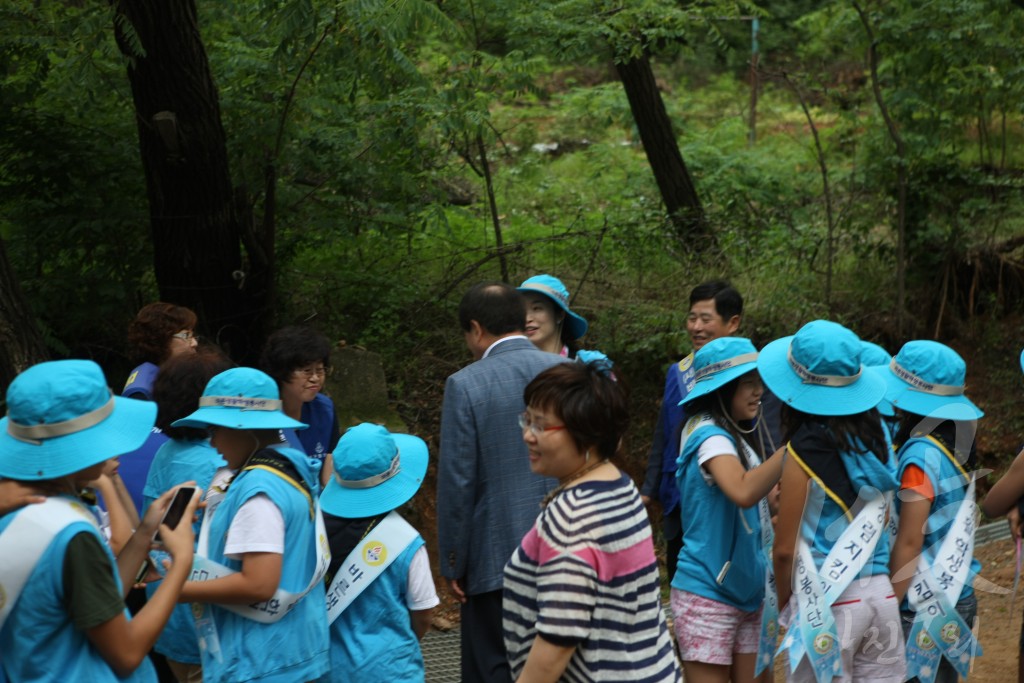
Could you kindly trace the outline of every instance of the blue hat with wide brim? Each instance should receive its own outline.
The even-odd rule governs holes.
[[[1023,373],[1024,371],[1024,350],[1021,351],[1020,360],[1020,365]]]
[[[210,379],[199,401],[199,408],[191,414],[172,423],[174,427],[186,427],[203,428],[214,426],[236,429],[303,429],[309,426],[284,414],[277,383],[268,375],[253,368],[241,367],[227,370]]]
[[[678,405],[683,405],[713,392],[749,372],[757,370],[758,352],[749,339],[737,337],[719,337],[708,342],[696,352],[693,362],[695,385]]]
[[[861,361],[863,365],[869,368],[876,369],[880,368],[884,370],[892,360],[892,356],[881,346],[872,342],[861,340]],[[887,399],[883,399],[875,408],[885,417],[895,417],[895,409]]]
[[[588,322],[582,317],[570,310],[569,305],[569,292],[559,279],[546,273],[526,279],[517,289],[523,292],[535,292],[543,294],[550,299],[563,311],[567,314],[567,328],[573,341],[584,336],[588,329]]]
[[[762,349],[758,358],[757,366],[763,382],[779,399],[782,403],[807,414],[822,416],[834,416],[858,414],[876,407],[884,399],[886,384],[877,374],[866,369],[861,362],[861,343],[856,334],[839,324],[824,320],[816,320],[806,324],[794,335],[775,340]]]
[[[918,415],[951,420],[973,420],[984,416],[984,412],[965,395],[966,365],[962,358],[951,348],[941,343],[929,340],[915,340],[905,344],[887,367],[883,369],[882,376],[887,385],[886,398],[898,409]]]
[[[0,477],[28,481],[48,480],[75,473],[111,458],[137,450],[152,432],[157,410],[155,403],[113,396],[100,367],[91,360],[61,360],[41,363],[26,369],[11,382],[6,394],[7,416],[0,421]]]
[[[416,436],[389,432],[385,427],[369,423],[363,423],[347,430],[341,437],[333,452],[334,471],[320,498],[321,507],[326,513],[343,518],[356,518],[376,516],[394,510],[411,499],[423,483],[428,463],[428,451],[426,443]]]

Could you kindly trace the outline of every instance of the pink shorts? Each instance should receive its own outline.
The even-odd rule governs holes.
[[[718,665],[732,665],[733,654],[756,653],[759,647],[761,610],[746,612],[727,604],[673,588],[670,597],[675,632],[682,660]]]

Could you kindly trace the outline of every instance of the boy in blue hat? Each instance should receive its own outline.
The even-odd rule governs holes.
[[[321,497],[332,555],[326,581],[328,618],[331,624],[331,672],[320,680],[333,683],[356,680],[424,681],[424,664],[419,642],[429,627],[431,614],[439,602],[433,582],[424,541],[418,532],[398,514],[397,509],[411,499],[423,482],[429,457],[425,442],[415,436],[389,433],[384,427],[365,422],[346,431],[335,448],[335,469]]]
[[[184,587],[181,600],[204,604],[195,612],[204,676],[206,682],[251,681],[290,683],[315,679],[328,670],[328,638],[322,579],[329,557],[318,499],[318,469],[304,454],[280,442],[279,429],[303,429],[306,425],[283,414],[277,384],[267,374],[251,368],[234,368],[218,374],[208,382],[195,413],[174,422],[172,426],[208,428],[212,444],[228,462],[227,471],[214,479],[203,520],[192,578]]]
[[[46,501],[18,508],[0,516],[0,662],[0,678],[15,681],[156,681],[156,675],[146,656],[169,617],[191,568],[193,534],[190,524],[180,524],[173,530],[160,524],[161,541],[174,560],[150,602],[132,619],[125,608],[124,593],[146,554],[174,490],[158,499],[116,560],[105,542],[93,512],[77,498],[78,490],[101,473],[108,459],[136,449],[151,432],[156,412],[154,404],[112,396],[100,367],[91,361],[67,360],[37,364],[16,377],[7,390],[8,416],[0,420],[0,476],[29,487]],[[199,499],[195,495],[184,513],[191,517]]]

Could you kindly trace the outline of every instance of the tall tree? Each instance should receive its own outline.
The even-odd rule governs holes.
[[[34,317],[31,313],[18,281],[14,275],[10,265],[3,239],[0,239],[0,388],[6,388],[17,374],[29,366],[47,358],[46,348]]]
[[[145,173],[153,240],[155,272],[161,298],[194,308],[199,316],[200,326],[239,359],[252,355],[262,335],[272,279],[267,255],[274,251],[254,235],[252,223],[243,220],[245,201],[237,201],[232,185],[219,101],[199,29],[194,0],[117,0],[115,30],[118,46],[129,59],[128,76],[135,106],[140,150]],[[248,261],[243,263],[242,241],[247,239]]]

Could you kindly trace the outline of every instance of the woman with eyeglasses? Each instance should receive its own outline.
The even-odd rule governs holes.
[[[310,327],[300,326],[288,326],[273,333],[266,342],[260,360],[260,368],[274,379],[279,388],[284,412],[288,417],[309,425],[304,431],[283,430],[284,437],[293,448],[297,448],[321,463],[320,481],[322,486],[326,485],[332,469],[331,451],[340,438],[339,424],[332,400],[323,393],[324,383],[330,371],[330,344],[326,337]]]
[[[520,419],[532,472],[559,480],[543,503],[541,513],[505,567],[503,594],[503,626],[507,656],[514,681],[639,681],[678,683],[680,675],[661,602],[659,573],[648,516],[633,481],[612,462],[629,423],[627,393],[621,380],[611,373],[611,362],[601,353],[579,351],[578,361],[559,364],[540,373],[523,391],[527,409]]]
[[[188,308],[165,302],[156,302],[144,306],[129,325],[128,336],[132,359],[137,365],[131,373],[122,392],[122,396],[152,401],[152,389],[160,366],[170,358],[181,354],[194,353],[199,342],[194,332],[197,321],[196,314]]]

